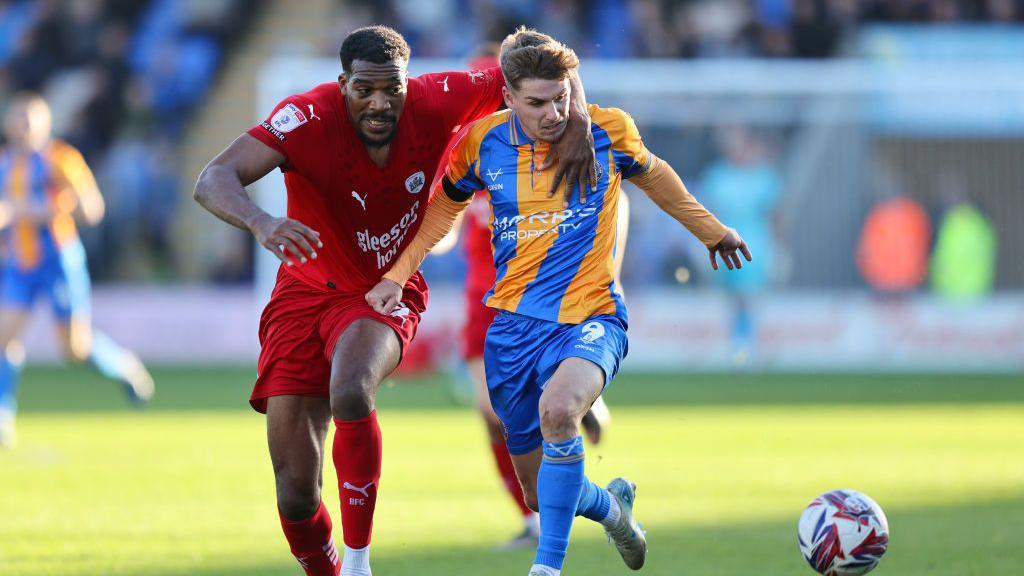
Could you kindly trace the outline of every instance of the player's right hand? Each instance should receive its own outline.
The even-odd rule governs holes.
[[[365,295],[366,302],[378,313],[384,315],[390,315],[400,304],[403,293],[402,287],[395,282],[386,278],[381,280],[378,284]]]
[[[284,263],[289,266],[293,265],[296,261],[304,263],[317,258],[316,248],[323,248],[319,233],[298,221],[292,219],[275,217],[265,214],[255,221],[250,227],[257,241]]]

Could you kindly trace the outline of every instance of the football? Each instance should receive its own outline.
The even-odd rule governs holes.
[[[889,537],[888,521],[881,507],[870,497],[854,490],[845,489],[826,492],[813,500],[805,509],[798,523],[798,542],[802,556],[815,571],[826,576],[854,576],[864,574],[875,568],[888,548]]]

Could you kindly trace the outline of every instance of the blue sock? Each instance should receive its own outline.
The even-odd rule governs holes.
[[[17,407],[16,398],[16,394],[18,381],[22,364],[20,360],[14,361],[9,358],[8,354],[0,352],[0,409],[6,409],[14,413]]]
[[[102,332],[94,330],[92,338],[92,346],[88,360],[93,367],[105,377],[119,381],[125,381],[127,377],[127,369],[130,365],[128,361],[130,353],[116,343],[108,336]]]
[[[543,457],[538,474],[537,487],[538,494],[541,531],[535,562],[537,564],[561,570],[567,550],[572,523],[576,514],[582,489],[586,481],[584,474],[584,452],[582,438],[578,436],[567,441],[555,443],[543,442]]]
[[[600,522],[608,517],[611,505],[611,496],[607,490],[584,478],[582,489],[576,512],[576,516],[581,516],[594,521]]]

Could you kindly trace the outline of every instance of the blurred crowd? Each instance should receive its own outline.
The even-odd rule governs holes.
[[[94,171],[107,200],[107,219],[97,232],[84,238],[94,248],[90,261],[98,276],[171,277],[175,267],[170,242],[170,229],[176,216],[180,185],[176,149],[194,108],[201,103],[211,86],[225,51],[247,24],[253,1],[239,0],[0,0],[0,109],[18,91],[36,91],[45,97],[54,112],[54,134],[79,148]],[[131,273],[115,269],[127,265],[145,268]]]
[[[631,57],[698,58],[713,57],[773,57],[824,58],[839,55],[848,32],[866,23],[1021,22],[1024,17],[1024,3],[1019,0],[434,0],[344,0],[338,7],[351,20],[388,23],[408,37],[414,55],[461,57],[482,41],[498,40],[518,24],[527,24],[560,38],[584,57],[620,58]]]
[[[180,152],[191,119],[207,96],[218,73],[268,0],[0,0],[0,111],[13,93],[27,89],[41,93],[54,110],[54,133],[79,148],[95,171],[108,204],[107,220],[98,230],[84,236],[97,279],[175,279],[180,269],[170,234],[195,176],[181,173]],[[658,57],[667,58],[755,57],[816,58],[843,56],[851,31],[871,23],[1020,23],[1024,17],[1023,0],[330,0],[334,18],[316,24],[330,40],[327,52],[336,58],[339,39],[356,27],[372,23],[392,24],[408,38],[415,57],[465,57],[484,41],[498,40],[518,24],[532,25],[565,41],[586,58]],[[749,132],[714,134],[710,127],[700,137],[700,146],[687,148],[687,180],[719,210],[753,210],[733,217],[747,220],[767,244],[775,237],[779,198],[783,197],[781,141]],[[661,237],[645,243],[643,227],[634,235],[645,256],[626,266],[637,270],[636,277],[662,283],[680,279],[692,254],[660,254]],[[759,200],[750,207],[730,196],[729,190],[752,186],[758,190]],[[770,284],[767,272],[745,276],[756,285]],[[679,133],[660,136],[679,143]]]

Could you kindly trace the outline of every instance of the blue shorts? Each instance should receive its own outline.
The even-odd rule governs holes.
[[[73,317],[89,316],[90,312],[90,282],[87,268],[84,248],[81,243],[76,241],[61,248],[57,254],[50,254],[35,268],[28,270],[21,270],[12,262],[5,262],[2,267],[0,283],[0,305],[6,308],[30,310],[39,296],[48,297],[54,314],[58,321],[66,323]]]
[[[539,402],[543,388],[561,362],[571,356],[590,360],[604,371],[605,387],[617,373],[620,363],[629,351],[625,325],[618,317],[607,315],[595,316],[579,324],[564,324],[502,311],[493,321],[487,333],[484,346],[484,363],[491,404],[504,426],[507,446],[511,454],[518,455],[530,452],[542,445],[539,411]]]

